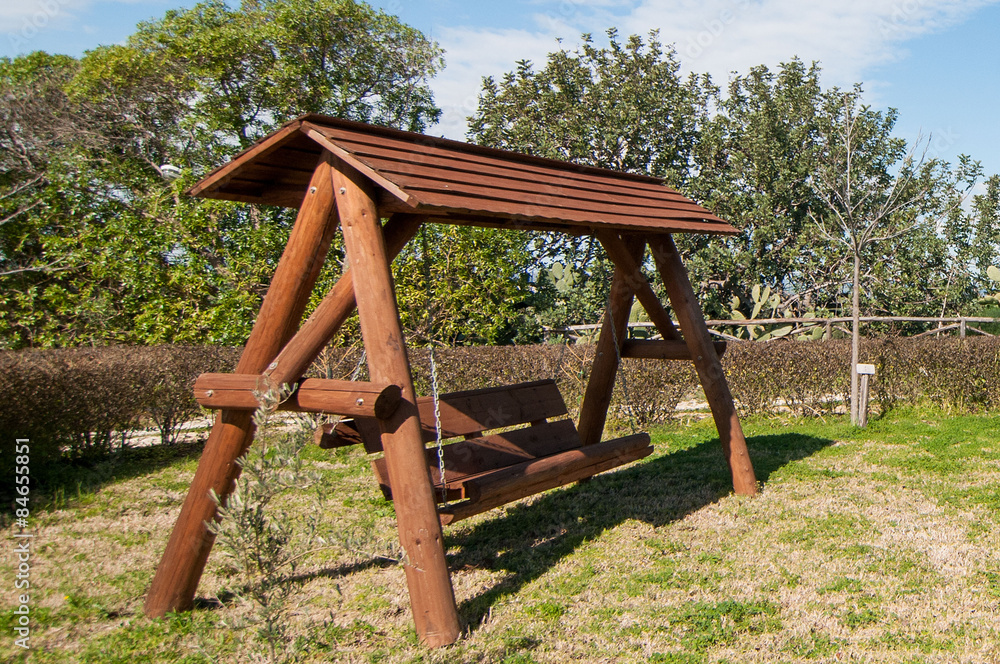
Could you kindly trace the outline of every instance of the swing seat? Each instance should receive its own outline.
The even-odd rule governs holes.
[[[527,496],[577,481],[647,456],[653,451],[648,434],[640,433],[584,447],[573,423],[566,417],[567,409],[555,381],[544,380],[508,386],[442,394],[439,399],[442,440],[453,440],[442,446],[444,477],[440,473],[436,445],[426,450],[428,468],[438,503],[441,522],[446,525]],[[320,447],[329,448],[361,443],[370,454],[382,451],[378,421],[372,418],[357,417],[317,431]],[[424,441],[434,443],[436,439],[434,405],[432,397],[421,397],[418,402]],[[385,459],[380,457],[372,461],[373,471],[384,494],[391,500],[392,492]],[[505,431],[488,434],[497,428]]]

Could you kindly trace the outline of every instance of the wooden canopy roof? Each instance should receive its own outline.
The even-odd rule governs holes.
[[[690,232],[716,234],[736,234],[734,227],[654,178],[542,158],[313,114],[295,119],[217,169],[190,190],[192,195],[221,199],[299,208],[318,160],[326,149],[369,178],[377,186],[380,213],[405,212],[421,214],[436,222],[544,230],[559,230],[582,235],[603,229],[649,233]]]

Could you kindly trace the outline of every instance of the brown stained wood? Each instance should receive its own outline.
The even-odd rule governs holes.
[[[602,320],[602,326],[590,375],[580,412],[578,429],[583,446],[598,444],[602,438],[619,365],[619,353],[627,335],[627,324],[634,297],[632,289],[628,286],[629,276],[616,266],[612,281],[608,304]],[[635,264],[641,260],[645,247],[645,241],[630,236],[626,241],[627,250]]]
[[[497,175],[487,175],[473,164],[468,171],[442,165],[428,166],[423,162],[413,163],[398,158],[378,160],[379,172],[385,180],[391,179],[393,185],[408,190],[448,188],[459,194],[474,196],[489,192],[499,198],[510,198],[515,195],[520,201],[525,195],[562,201],[561,207],[620,213],[622,205],[636,210],[636,216],[659,217],[666,202],[675,210],[696,212],[701,219],[705,216],[705,210],[693,202],[665,189],[662,195],[654,196],[651,192],[622,189],[625,193],[612,193],[613,187],[605,184],[607,190],[598,202],[594,200],[593,185],[571,186],[565,178],[548,178],[550,182],[527,173],[521,176],[499,169]]]
[[[662,184],[661,180],[518,154],[314,115],[301,117],[284,128],[294,127],[300,137],[287,139],[263,158],[248,152],[234,159],[234,164],[212,173],[195,189],[204,195],[273,202],[283,181],[295,185],[295,173],[283,178],[275,175],[275,165],[299,165],[311,154],[303,139],[313,144],[316,151],[325,146],[351,164],[397,203],[392,211],[415,211],[433,215],[466,214],[463,223],[473,223],[471,217],[505,216],[527,225],[591,228],[642,228],[654,232],[687,231],[730,234],[737,231],[715,215]]]
[[[203,196],[212,192],[220,186],[224,186],[240,168],[244,160],[255,160],[263,158],[281,148],[283,144],[298,133],[298,126],[286,125],[269,136],[246,150],[239,155],[240,159],[234,159],[213,171],[210,178],[205,179],[193,186],[188,192],[191,196]],[[314,163],[318,155],[309,160]]]
[[[252,413],[248,411],[222,411],[217,417],[180,513],[174,527],[146,598],[144,609],[147,616],[160,617],[170,612],[191,609],[199,580],[215,539],[204,525],[217,517],[216,504],[212,497],[213,492],[224,502],[230,493],[239,474],[238,458],[245,452],[253,437]],[[245,374],[259,375],[274,358],[298,325],[336,229],[335,201],[330,179],[332,170],[329,158],[323,158],[315,168],[311,182],[313,189],[307,193],[236,371]]]
[[[552,379],[513,385],[439,394],[442,439],[447,439],[475,434],[497,428],[541,421],[566,415],[568,411],[556,384]],[[345,446],[364,441],[369,452],[382,451],[378,436],[361,436],[358,430],[364,419],[358,418],[338,423],[323,440],[329,448]],[[417,400],[424,443],[435,441],[437,436],[433,397],[421,397]],[[369,427],[368,432],[376,431]]]
[[[705,220],[706,215],[684,210],[665,208],[659,216],[635,214],[626,207],[616,212],[597,213],[580,207],[575,208],[559,207],[558,202],[535,196],[525,196],[521,198],[493,196],[472,196],[453,193],[443,189],[418,189],[414,187],[410,189],[418,203],[412,210],[423,213],[431,213],[439,210],[508,216],[512,218],[550,220],[598,228],[605,226],[616,225],[669,232],[675,229],[674,222],[682,224],[684,229],[725,232],[725,228],[718,222]]]
[[[372,164],[380,148],[389,148],[396,155],[410,155],[408,160],[417,163],[432,163],[434,156],[443,157],[462,163],[505,168],[541,176],[555,173],[572,181],[593,186],[607,183],[610,176],[614,183],[632,188],[637,191],[648,191],[677,193],[660,178],[640,174],[628,173],[519,153],[424,135],[356,125],[352,127],[335,120],[320,127],[319,121],[314,124],[327,136],[356,155],[364,157]]]
[[[401,385],[403,402],[391,419],[379,421],[388,472],[393,489],[400,542],[405,554],[404,566],[416,631],[421,641],[432,647],[453,643],[459,637],[460,628],[455,600],[445,556],[443,538],[426,461],[416,400],[398,312],[386,248],[370,183],[350,166],[340,161],[332,174],[348,261],[355,272],[354,288],[371,381]]]
[[[360,417],[374,417],[384,420],[390,418],[398,408],[401,402],[401,388],[397,385],[386,385],[366,384],[357,382],[321,379],[307,379],[300,384],[297,394],[299,407],[308,412],[318,412]]]
[[[360,172],[364,171],[366,176],[375,184],[404,203],[413,206],[416,202],[410,194],[406,192],[402,186],[382,176],[377,169],[370,169],[367,164],[357,159],[352,153],[333,142],[317,127],[306,121],[303,125],[303,131],[311,138],[356,170]]]
[[[353,272],[348,268],[298,331],[288,343],[265,373],[271,380],[279,384],[296,382],[305,372],[325,346],[329,343],[356,308],[354,293]],[[397,214],[388,220],[382,229],[384,240],[390,261],[396,257],[417,232],[423,222],[420,216]]]
[[[292,391],[277,409],[336,414],[354,417],[376,417],[384,419],[390,417],[400,403],[401,393],[399,386],[362,382],[311,378],[291,387]],[[264,376],[207,373],[199,376],[194,385],[195,397],[199,404],[208,408],[222,408],[255,410],[261,405],[256,395],[270,391],[278,397],[278,387]]]
[[[658,236],[650,239],[650,246],[696,368],[718,429],[724,453],[732,474],[735,492],[745,495],[755,495],[757,491],[756,479],[743,432],[723,370],[710,336],[701,310],[676,247],[669,236]]]
[[[395,177],[412,194],[413,206],[437,205],[506,213],[501,204],[507,202],[535,207],[541,210],[552,210],[549,214],[552,218],[577,219],[581,214],[592,220],[597,216],[615,219],[638,219],[653,222],[665,219],[678,220],[695,220],[718,225],[696,205],[665,204],[660,200],[635,200],[632,205],[609,203],[591,198],[565,196],[565,191],[526,186],[518,189],[489,187],[484,184],[470,185],[405,176]],[[467,201],[463,206],[455,201]]]
[[[567,414],[566,406],[554,380],[543,380],[515,385],[441,394],[439,398],[442,438],[450,438],[497,428],[527,423],[540,419],[558,417]],[[425,433],[431,436],[426,440],[434,440],[436,436],[433,398],[425,397],[418,400],[420,417]]]
[[[492,163],[480,158],[469,158],[457,153],[444,154],[425,152],[408,151],[403,148],[365,142],[356,139],[337,141],[346,149],[351,151],[357,159],[389,177],[396,174],[423,175],[431,180],[444,179],[450,174],[459,182],[474,182],[476,177],[487,177],[493,180],[512,180],[505,186],[519,188],[522,182],[535,182],[541,187],[562,189],[570,196],[593,190],[595,184],[603,187],[610,202],[625,202],[630,199],[642,201],[651,198],[667,201],[677,205],[696,205],[684,196],[658,182],[650,184],[602,178],[596,179],[592,176],[580,180],[573,172],[554,171],[550,168],[526,167],[508,160]]]
[[[596,474],[648,456],[653,450],[647,434],[642,433],[611,440],[511,466],[464,482],[465,493],[471,497],[468,501],[440,508],[440,521],[446,525],[519,499],[590,477]]]
[[[532,426],[494,435],[450,443],[442,447],[445,472],[444,483],[440,477],[437,448],[432,447],[426,449],[428,470],[435,486],[459,483],[470,477],[530,460],[563,452],[580,446],[580,441],[573,423],[567,419],[554,422]],[[384,459],[375,459],[376,477],[386,478]],[[381,481],[383,491],[391,500],[391,489],[388,482]]]
[[[596,235],[613,262],[626,278],[626,282],[638,299],[663,338],[667,340],[680,340],[681,337],[668,314],[643,273],[631,254],[627,245],[618,234],[603,232]]]
[[[206,197],[210,197],[215,199],[254,204],[271,205],[295,209],[300,208],[304,199],[300,192],[284,191],[275,192],[255,188],[251,190],[240,189],[223,191]]]
[[[686,343],[681,340],[630,340],[625,341],[622,351],[622,358],[674,360],[684,360],[689,361],[693,359]],[[722,358],[727,348],[727,343],[723,341],[713,342],[713,346],[718,357]]]
[[[678,232],[688,232],[709,235],[728,234],[721,231],[716,227],[699,221],[691,222],[676,220],[670,221],[669,227],[664,229],[663,224],[656,220],[609,221],[605,219],[596,219],[583,225],[579,222],[559,220],[545,217],[482,212],[465,208],[418,208],[419,213],[426,215],[428,221],[438,223],[528,231],[555,231],[575,236],[592,235],[599,231],[619,232],[632,234],[641,231],[646,234]],[[379,205],[383,213],[412,213],[414,209],[397,201],[395,205],[391,203]]]

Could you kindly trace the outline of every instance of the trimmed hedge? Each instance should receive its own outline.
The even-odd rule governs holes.
[[[16,438],[31,438],[33,467],[64,458],[84,460],[101,459],[126,442],[133,431],[145,426],[157,426],[164,444],[175,440],[178,425],[201,412],[190,390],[197,375],[207,371],[233,371],[241,350],[232,348],[161,346],[89,348],[35,351],[0,352],[0,391],[5,397],[0,413],[0,449],[7,459]],[[1000,408],[1000,338],[864,340],[861,360],[878,366],[871,393],[875,407],[883,412],[903,404],[929,404],[966,413]],[[740,412],[744,415],[788,411],[801,416],[830,413],[845,403],[849,393],[849,341],[734,343],[722,362]],[[434,352],[441,392],[555,377],[572,414],[579,410],[595,349],[589,345],[539,345],[531,346],[445,348]],[[626,359],[616,386],[611,411],[612,420],[631,417],[640,428],[675,417],[679,401],[701,396],[696,374],[690,363]],[[368,378],[358,349],[331,348],[311,367],[310,375],[334,378]],[[429,350],[409,350],[418,393],[430,393]]]
[[[89,461],[104,458],[127,441],[133,431],[146,426],[158,427],[162,442],[175,441],[178,425],[201,413],[192,393],[193,379],[203,371],[233,371],[240,349],[208,347],[158,346],[154,347],[110,347],[0,352],[0,389],[4,402],[0,412],[0,453],[8,459],[16,438],[30,438],[32,467],[36,469],[62,458]]]

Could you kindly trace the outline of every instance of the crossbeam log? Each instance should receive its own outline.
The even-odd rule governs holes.
[[[327,413],[353,417],[375,417],[386,419],[394,413],[401,400],[401,390],[399,385],[310,378],[294,386],[292,392],[277,406],[277,410]],[[221,408],[239,410],[256,410],[261,404],[257,396],[266,393],[274,387],[274,383],[264,376],[234,374],[204,373],[196,379],[194,387],[195,397],[199,404],[207,408]]]
[[[674,360],[693,360],[690,350],[684,341],[676,340],[637,340],[629,339],[624,342],[621,354],[623,358]],[[727,348],[727,342],[712,342],[716,353],[721,359]]]

